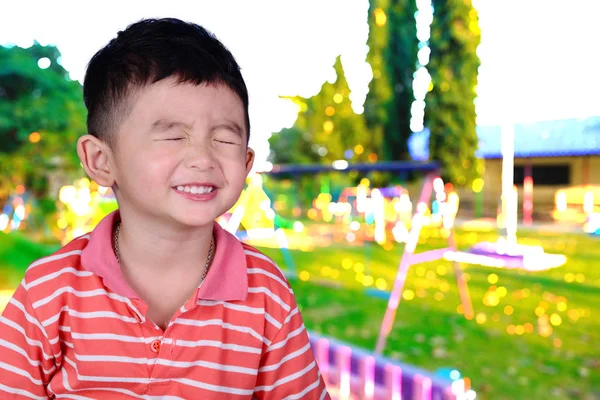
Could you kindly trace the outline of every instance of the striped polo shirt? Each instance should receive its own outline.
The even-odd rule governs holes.
[[[217,244],[213,262],[204,282],[174,316],[164,332],[146,317],[147,307],[123,278],[112,247],[112,230],[118,216],[118,210],[105,217],[90,234],[77,238],[52,255],[32,263],[0,318],[0,399],[26,398],[115,399],[330,399],[310,346],[308,336],[291,287],[279,268],[269,258],[250,246],[243,243],[215,223],[214,231]]]

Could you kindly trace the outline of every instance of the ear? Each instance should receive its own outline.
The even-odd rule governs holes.
[[[246,171],[247,175],[249,174],[253,166],[255,157],[255,153],[254,153],[253,149],[252,149],[248,147],[247,149],[246,160]]]
[[[85,171],[90,178],[100,185],[106,187],[111,187],[115,183],[110,161],[111,152],[107,144],[94,136],[87,134],[79,138],[77,142],[77,153]]]

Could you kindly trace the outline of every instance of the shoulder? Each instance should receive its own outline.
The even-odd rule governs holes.
[[[295,297],[291,285],[284,272],[272,259],[257,249],[247,244],[242,243],[246,259],[248,278],[248,289],[250,294],[255,293],[260,293],[267,297],[268,302],[275,303],[282,307],[288,312],[296,306]]]
[[[90,239],[90,235],[83,235],[73,240],[55,252],[45,257],[39,259],[30,264],[25,273],[24,282],[27,288],[34,285],[41,279],[45,278],[49,280],[65,272],[65,268],[72,270],[76,270],[81,269],[81,256]]]
[[[82,278],[94,275],[82,268],[81,255],[89,241],[89,235],[84,235],[73,240],[52,254],[34,261],[26,270],[22,285],[27,292],[27,296],[33,307],[40,314],[54,313],[63,306],[62,302],[52,301],[61,294],[78,289]]]
[[[256,279],[260,279],[261,282],[266,283],[275,282],[287,288],[291,288],[290,284],[284,271],[269,257],[259,250],[247,244],[243,243],[242,244],[244,251],[249,276],[253,276],[256,275]]]

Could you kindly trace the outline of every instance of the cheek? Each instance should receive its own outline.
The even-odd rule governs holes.
[[[212,151],[215,156],[221,159],[225,159],[229,160],[236,159],[245,155],[245,149],[241,146],[237,145],[233,145],[222,143],[216,142],[218,141],[213,141],[212,147]]]
[[[233,164],[230,160],[228,166],[227,163],[224,167],[228,178],[229,184],[236,188],[240,190],[244,188],[247,175],[246,171],[245,158],[241,161],[237,161]]]
[[[165,184],[169,184],[169,178],[174,168],[175,164],[173,157],[168,157],[164,155],[149,153],[143,156],[131,157],[130,170],[125,172],[134,186],[138,189],[142,188],[143,191],[149,195],[151,191],[155,189],[164,188]]]

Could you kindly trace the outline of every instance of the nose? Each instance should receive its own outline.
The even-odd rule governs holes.
[[[195,144],[197,145],[190,146],[186,158],[186,166],[190,168],[194,168],[200,170],[210,170],[215,168],[215,157],[214,150],[209,146],[205,144]]]

